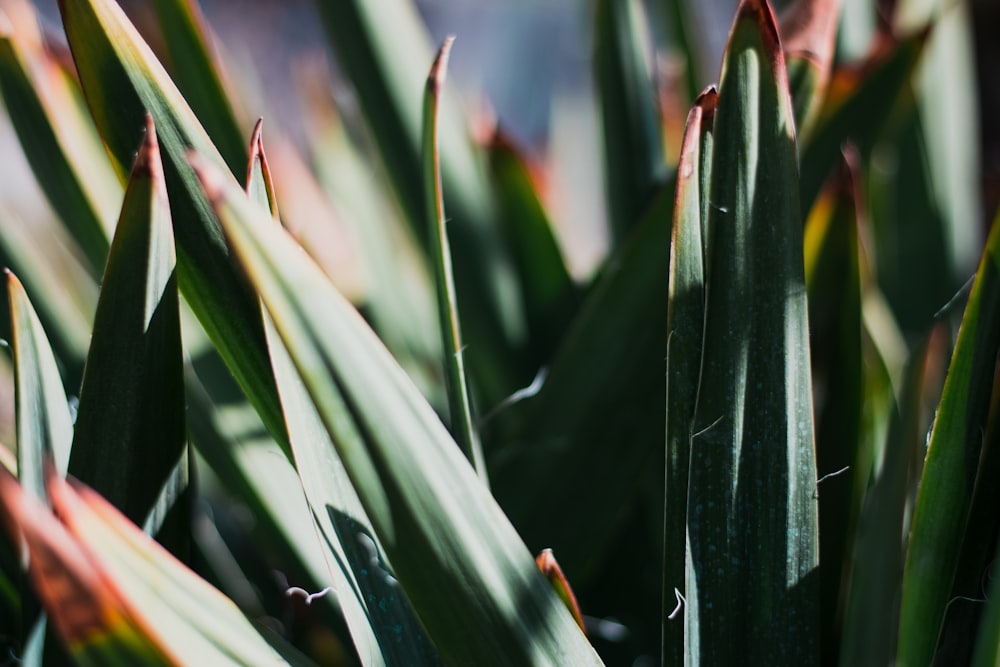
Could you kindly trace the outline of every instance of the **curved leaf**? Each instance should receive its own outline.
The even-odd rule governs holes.
[[[533,562],[530,555],[435,414],[367,326],[299,247],[206,161],[198,160],[196,164],[236,253],[271,314],[346,469],[405,592],[444,660],[457,664],[599,664],[599,660]]]

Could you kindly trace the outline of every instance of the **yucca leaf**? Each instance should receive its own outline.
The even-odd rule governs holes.
[[[600,97],[603,126],[610,231],[613,245],[621,244],[636,226],[665,177],[662,137],[652,73],[649,64],[652,53],[642,4],[636,0],[598,0],[595,17],[594,56],[595,78]]]
[[[69,468],[71,474],[100,492],[136,524],[142,525],[175,467],[180,465],[185,443],[185,407],[176,266],[171,220],[155,128],[151,117],[147,117],[146,132],[132,171],[104,275],[83,382]],[[183,549],[179,543],[170,546]]]
[[[823,644],[823,656],[836,661],[842,615],[842,595],[850,561],[852,528],[856,525],[860,496],[871,478],[872,452],[880,443],[866,442],[862,435],[862,410],[865,403],[875,398],[865,395],[865,373],[862,345],[862,246],[859,240],[859,209],[863,211],[864,202],[858,201],[860,191],[857,155],[848,150],[841,169],[830,181],[812,209],[804,230],[805,274],[808,294],[811,359],[813,383],[822,399],[815,407],[817,469],[823,484],[817,489],[819,502],[821,581]]]
[[[438,142],[439,104],[442,95],[448,59],[454,38],[448,37],[437,54],[427,81],[424,102],[423,152],[426,218],[431,230],[429,236],[432,262],[434,270],[439,321],[443,344],[442,357],[444,366],[452,434],[460,448],[483,480],[487,480],[486,468],[478,433],[473,423],[468,387],[466,381],[463,345],[458,313],[457,297],[452,266],[452,256],[445,214],[441,178]]]
[[[669,184],[662,189],[630,239],[610,259],[582,306],[543,379],[541,375],[521,403],[508,407],[496,416],[500,433],[490,461],[492,490],[531,549],[553,548],[570,580],[584,585],[595,572],[634,506],[643,478],[662,483],[664,384],[670,230],[674,188]]]
[[[57,471],[64,475],[69,461],[73,430],[69,408],[57,365],[43,329],[23,287],[15,275],[8,271],[8,295],[11,311],[15,376],[18,459],[18,475],[22,485],[30,492],[41,498],[46,498],[43,471],[45,458],[51,458]]]
[[[928,337],[914,352],[905,369],[898,406],[893,402],[892,421],[880,467],[871,471],[875,480],[865,494],[850,558],[850,585],[845,594],[840,653],[840,665],[864,663],[891,664],[895,656],[899,598],[910,492],[919,477],[924,441],[923,401],[934,381],[935,367],[944,356],[945,337],[940,330]],[[876,364],[868,365],[866,373],[885,373],[887,369]]]
[[[923,51],[927,36],[925,32],[900,39],[896,39],[883,34],[878,39],[869,58],[859,66],[837,70],[832,74],[828,91],[807,140],[801,147],[800,201],[804,219],[832,170],[838,162],[841,147],[850,140],[862,155],[866,155],[877,139],[895,104],[905,92]]]
[[[196,0],[156,0],[153,4],[168,56],[171,76],[234,175],[238,175],[245,163],[245,144],[231,97],[227,93],[209,29]]]
[[[146,112],[153,116],[158,131],[177,248],[178,283],[185,297],[272,435],[280,443],[287,443],[267,356],[258,305],[238,277],[211,209],[184,158],[184,152],[192,146],[213,163],[223,165],[222,158],[157,60],[120,9],[112,0],[62,1],[59,8],[89,106],[120,175],[124,175],[143,128]]]
[[[54,508],[72,539],[86,555],[92,569],[119,598],[122,609],[135,630],[144,641],[155,644],[171,664],[268,665],[286,664],[253,628],[235,605],[144,534],[95,492],[82,486],[72,487],[59,477],[49,477],[49,492]]]
[[[142,636],[136,629],[117,590],[112,586],[84,547],[78,544],[47,508],[28,492],[5,470],[0,470],[0,502],[8,519],[8,530],[15,540],[23,538],[29,552],[29,573],[35,589],[50,613],[50,619],[76,663],[84,665],[127,665],[131,664],[166,665],[172,664],[155,644]]]
[[[363,665],[438,664],[434,651],[404,597],[400,595],[389,565],[381,560],[382,549],[326,429],[270,317],[265,310],[264,319],[270,354],[298,474],[321,540],[321,548],[334,590]],[[278,211],[258,120],[251,141],[247,188],[249,198],[271,213],[277,225]]]
[[[841,0],[795,0],[782,14],[780,27],[788,72],[789,86],[792,97],[797,134],[800,143],[804,142],[821,107],[826,87],[833,64],[834,40],[840,14]]]
[[[195,162],[236,253],[269,310],[374,527],[402,587],[443,659],[456,664],[594,664],[600,661],[535,566],[531,556],[434,413],[363,321],[296,244],[206,161]]]
[[[933,657],[956,571],[976,482],[1000,339],[1000,224],[994,223],[966,307],[941,400],[930,436],[928,451],[912,526],[904,576],[897,659],[901,665],[928,664]]]
[[[54,221],[29,224],[11,211],[0,208],[0,262],[17,274],[24,276],[25,287],[33,296],[40,317],[51,337],[52,348],[66,373],[69,386],[78,383],[89,344],[93,315],[98,295],[98,287],[90,272],[74,249],[73,242]],[[8,324],[7,316],[3,316],[4,323]]]
[[[687,511],[689,554],[686,582],[686,659],[692,664],[774,663],[815,664],[818,660],[818,533],[809,347],[798,192],[796,152],[793,115],[782,53],[772,11],[760,0],[745,0],[739,5],[725,55],[715,119],[706,254],[707,296],[702,368],[691,445]]]
[[[987,667],[994,666],[1000,662],[1000,577],[993,577],[985,594],[986,609],[983,613],[977,636],[974,655],[970,664],[974,667]]]
[[[426,76],[425,63],[432,62],[432,45],[411,0],[348,0],[316,2],[340,64],[355,88],[368,127],[407,220],[426,250],[430,247],[425,212],[427,207],[423,190],[421,155],[421,97]],[[474,385],[485,405],[495,405],[529,377],[532,371],[515,353],[523,334],[524,318],[508,256],[494,220],[496,208],[481,154],[475,150],[447,95],[443,106],[440,144],[443,190],[450,219],[450,239],[454,249],[454,271],[468,350],[467,356]]]
[[[937,0],[933,2],[902,0],[896,5],[893,20],[894,27],[903,34],[930,26],[925,56],[920,60],[914,81],[924,143],[928,154],[927,169],[932,186],[928,193],[940,213],[949,265],[964,278],[977,264],[983,241],[982,222],[989,211],[982,211],[978,180],[982,171],[981,119],[978,112],[980,92],[974,43],[976,15],[964,4],[955,5]]]
[[[524,303],[531,349],[530,360],[539,366],[549,363],[580,305],[581,295],[570,276],[551,223],[525,160],[508,138],[498,130],[489,146],[489,165],[497,195],[501,229],[508,244],[519,280],[521,296]]]
[[[105,262],[118,207],[121,201],[121,188],[107,158],[77,87],[41,44],[38,27],[23,20],[16,27],[0,10],[0,90],[26,156],[46,197],[82,250],[94,275],[98,275]]]
[[[689,456],[701,360],[705,309],[704,234],[707,224],[714,118],[718,96],[714,87],[709,87],[697,99],[688,117],[678,170],[670,251],[670,289],[668,306],[667,361],[666,449],[663,601],[663,665],[681,665],[684,657],[684,616],[671,615],[676,591],[684,595]]]

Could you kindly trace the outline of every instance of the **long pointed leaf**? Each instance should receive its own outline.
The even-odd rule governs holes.
[[[237,275],[212,211],[183,155],[190,146],[220,166],[223,160],[163,69],[119,7],[111,0],[62,0],[60,10],[88,104],[120,174],[126,172],[142,130],[146,112],[152,115],[157,126],[177,248],[178,280],[185,297],[250,400],[259,411],[266,426],[279,443],[287,442],[266,350],[259,308]]]
[[[264,319],[270,354],[298,474],[321,540],[321,547],[338,600],[363,665],[440,664],[405,597],[400,595],[390,568],[382,559],[383,550],[325,427],[270,316],[264,311]],[[259,120],[252,137],[247,187],[249,198],[261,205],[277,220],[277,207],[261,136],[261,124]]]
[[[20,23],[14,26],[0,10],[0,90],[26,156],[46,197],[80,246],[94,274],[98,275],[105,262],[117,209],[121,200],[121,188],[84,106],[80,91],[40,43],[37,27]]]
[[[197,166],[237,254],[267,306],[328,431],[405,592],[443,658],[456,664],[599,664],[598,658],[536,567],[533,559],[434,413],[357,314],[297,245],[207,162],[198,161]]]
[[[818,538],[809,349],[799,204],[796,190],[797,166],[793,117],[783,58],[772,11],[762,0],[746,0],[740,3],[724,61],[715,124],[707,249],[707,306],[702,370],[691,449],[688,498],[687,657],[690,663],[814,664],[818,659]]]
[[[142,525],[169,476],[179,461],[185,445],[185,407],[176,266],[170,212],[153,121],[148,116],[146,132],[132,172],[104,276],[83,383],[69,471],[101,493],[135,523]]]
[[[898,665],[924,665],[932,661],[957,566],[976,479],[1000,342],[1000,224],[995,222],[980,263],[965,312],[932,431],[907,553],[899,631]]]
[[[57,470],[64,475],[69,461],[73,430],[68,404],[56,362],[40,322],[20,282],[14,274],[8,271],[8,292],[11,309],[15,373],[18,456],[18,472],[22,485],[40,498],[45,498],[44,463],[46,457],[51,457]]]
[[[699,96],[689,114],[679,163],[670,256],[670,294],[668,306],[666,454],[663,605],[664,609],[663,650],[663,665],[681,665],[684,657],[684,617],[667,611],[676,599],[675,590],[684,595],[689,456],[701,361],[705,303],[704,282],[704,230],[707,226],[708,187],[710,176],[714,117],[718,96],[713,86]]]
[[[452,434],[469,461],[483,479],[487,480],[486,467],[478,434],[473,424],[469,394],[466,381],[464,357],[450,245],[445,216],[438,145],[439,101],[442,95],[448,59],[454,38],[448,37],[438,52],[427,81],[424,103],[424,125],[423,138],[425,201],[427,205],[427,221],[432,230],[430,234],[431,257],[434,268],[440,327],[442,335],[444,363]]]
[[[663,147],[652,76],[648,63],[651,56],[642,4],[636,0],[600,0],[597,4],[595,20],[595,48],[594,61],[596,81],[601,96],[609,214],[611,235],[615,245],[622,242],[639,221],[641,215],[652,200],[665,174]]]

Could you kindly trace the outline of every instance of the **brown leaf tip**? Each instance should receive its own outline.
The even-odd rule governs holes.
[[[703,123],[713,123],[718,101],[718,88],[712,83],[702,91],[695,100],[693,106],[697,107],[701,112]]]
[[[749,20],[757,24],[760,28],[764,48],[772,62],[781,62],[783,67],[782,49],[777,26],[777,22],[772,8],[767,0],[741,0],[737,10],[736,21]]]
[[[162,181],[162,168],[160,160],[160,151],[156,135],[155,124],[152,116],[147,111],[145,118],[144,135],[133,168],[133,175],[140,174],[154,178]]]
[[[437,53],[429,74],[427,82],[427,88],[429,92],[435,96],[439,96],[444,84],[450,53],[455,39],[455,35],[449,35],[445,39]]]

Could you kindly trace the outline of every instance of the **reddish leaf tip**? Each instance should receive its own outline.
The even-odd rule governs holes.
[[[429,74],[427,82],[427,88],[435,96],[439,95],[444,83],[446,74],[447,66],[450,55],[451,49],[455,39],[455,35],[449,35],[445,39],[437,53]]]
[[[147,111],[145,119],[144,135],[133,168],[133,175],[140,174],[150,177],[162,182],[162,167],[160,161],[160,151],[154,121],[151,115]]]
[[[737,10],[736,23],[745,20],[754,21],[760,28],[764,48],[772,63],[776,65],[780,62],[782,71],[784,67],[781,44],[776,19],[770,3],[765,0],[741,0]]]

